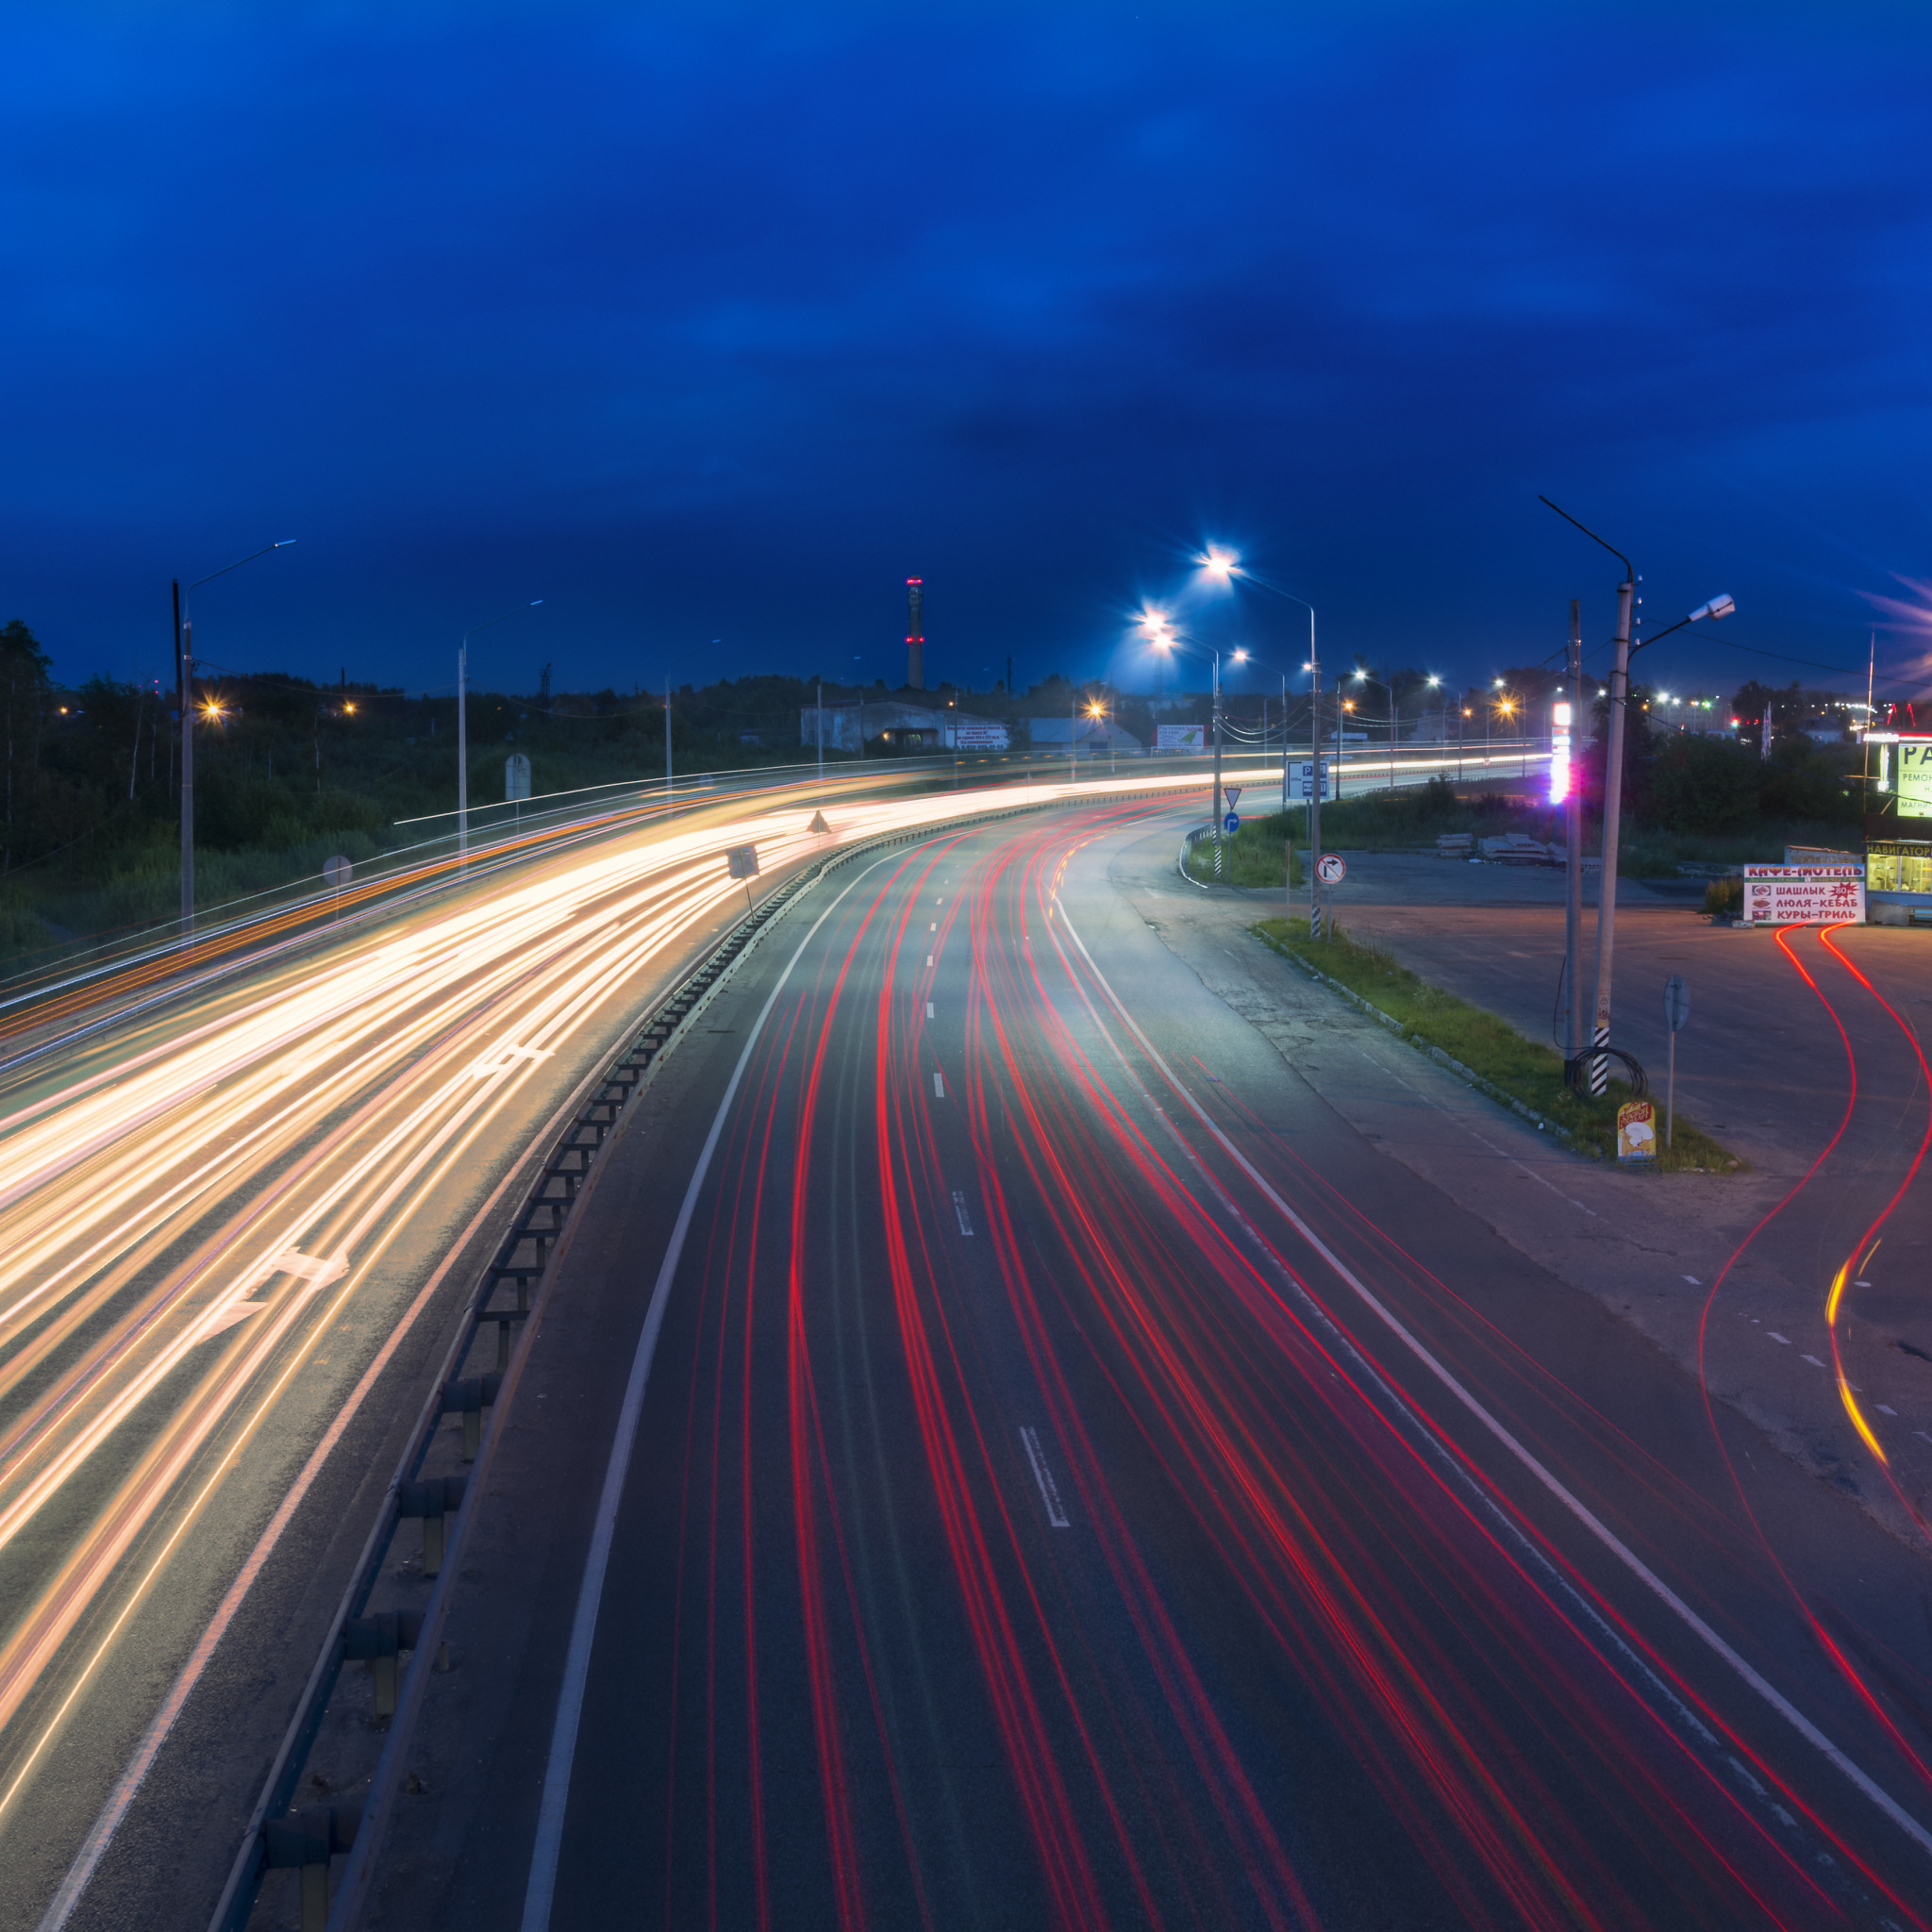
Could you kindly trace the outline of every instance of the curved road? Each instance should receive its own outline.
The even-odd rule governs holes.
[[[1932,1921],[1932,1716],[1917,1616],[1924,1560],[1785,1461],[1634,1335],[1340,1121],[1309,1085],[1169,951],[1108,878],[1120,854],[1176,836],[1181,819],[1123,805],[939,837],[847,872],[806,902],[609,1150],[525,1381],[451,1625],[457,1663],[417,1744],[411,1791],[382,1857],[374,1924],[449,1927],[729,1926],[1922,1926]],[[1847,1604],[1844,1641],[1824,1642],[1800,1599]],[[1753,1521],[1779,1528],[1774,1564]]]

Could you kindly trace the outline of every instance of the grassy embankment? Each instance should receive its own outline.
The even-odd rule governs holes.
[[[1279,891],[1284,884],[1285,839],[1291,834],[1295,840],[1292,884],[1299,886],[1305,882],[1304,858],[1300,848],[1303,827],[1301,814],[1278,814],[1243,823],[1236,834],[1222,839],[1223,872],[1219,883],[1245,887],[1272,887]],[[1213,840],[1201,839],[1191,851],[1188,863],[1190,874],[1205,883],[1215,883]]]
[[[1381,951],[1338,931],[1328,941],[1311,941],[1304,928],[1272,918],[1251,929],[1270,946],[1338,981],[1402,1024],[1407,1037],[1441,1050],[1529,1108],[1544,1116],[1597,1158],[1615,1159],[1615,1114],[1631,1093],[1616,1079],[1601,1101],[1573,1093],[1564,1083],[1562,1058],[1554,1049],[1525,1039],[1498,1017],[1432,985]],[[1677,1112],[1671,1148],[1662,1146],[1662,1095],[1652,1093],[1658,1108],[1658,1171],[1729,1174],[1741,1171],[1743,1163]]]

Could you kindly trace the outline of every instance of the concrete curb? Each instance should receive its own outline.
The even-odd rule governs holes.
[[[1570,1150],[1591,1159],[1598,1158],[1594,1151],[1575,1139],[1568,1130],[1533,1109],[1374,1005],[1348,987],[1263,938],[1259,941],[1310,977],[1324,984],[1416,1049],[1462,1079],[1465,1083],[1554,1138]]]

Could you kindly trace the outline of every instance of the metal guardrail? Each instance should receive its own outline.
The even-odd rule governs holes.
[[[1034,811],[1161,795],[1142,790],[1114,794],[1100,786],[1078,795],[992,808],[869,839],[841,849],[788,879],[736,924],[705,962],[656,1005],[615,1055],[565,1103],[570,1123],[553,1143],[463,1310],[256,1806],[210,1924],[210,1932],[242,1932],[269,1870],[297,1869],[301,1932],[344,1932],[358,1915],[399,1777],[400,1763],[431,1675],[449,1667],[441,1633],[472,1515],[497,1440],[496,1418],[508,1406],[527,1353],[524,1341],[543,1310],[554,1259],[600,1151],[660,1062],[776,921],[831,871],[873,853]],[[345,1662],[369,1663],[375,1715],[391,1720],[365,1807],[295,1807],[298,1783],[331,1707]],[[369,1604],[404,1521],[423,1521],[423,1573],[433,1584],[423,1609],[369,1613]],[[467,1476],[422,1474],[445,1416],[460,1417]],[[494,1370],[463,1377],[456,1374],[489,1325],[498,1330]],[[328,1896],[331,1860],[345,1852],[356,1861],[332,1907]],[[1199,780],[1190,774],[1173,789],[1193,791]]]

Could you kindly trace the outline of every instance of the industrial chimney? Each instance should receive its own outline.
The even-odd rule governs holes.
[[[908,687],[914,690],[924,690],[924,641],[922,616],[923,579],[915,577],[907,580],[908,592]]]

